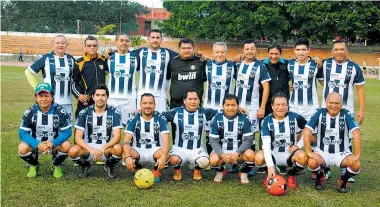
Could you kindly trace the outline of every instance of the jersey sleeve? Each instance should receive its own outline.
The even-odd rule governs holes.
[[[114,108],[113,119],[113,129],[123,128],[122,122],[121,119],[121,115],[118,109]]]
[[[84,108],[86,109],[81,110],[77,118],[76,122],[74,126],[74,128],[79,129],[83,131],[85,130],[86,120],[88,109],[89,108]]]
[[[237,79],[238,66],[236,62],[232,62],[232,66],[233,68],[232,73],[233,71],[233,77],[232,75],[233,79],[237,80],[235,79]]]
[[[266,119],[265,117],[261,125],[261,135],[262,139],[266,138],[270,138],[270,130],[268,125],[269,123],[269,119],[270,119],[267,115]]]
[[[176,57],[175,56],[179,55],[179,53],[170,49],[166,48],[164,48],[168,51],[170,58]]]
[[[260,68],[260,82],[263,83],[271,80],[270,76],[265,65],[261,63]]]
[[[170,111],[161,113],[165,118],[167,121],[172,122],[174,119],[175,115],[177,112],[177,108],[175,108],[171,110]]]
[[[324,80],[324,76],[323,69],[326,68],[327,59],[323,59],[325,60],[322,60],[322,66],[319,68],[318,69],[317,76],[316,74],[316,79],[322,81],[320,80]]]
[[[319,122],[319,118],[323,109],[319,109],[315,114],[313,114],[309,121],[309,123],[308,121],[305,127],[310,129],[313,132],[316,127],[318,126]]]
[[[356,85],[364,85],[365,83],[364,77],[361,69],[360,66],[359,67],[356,63],[354,67],[356,71],[356,75],[355,75],[353,83]]]
[[[30,108],[24,112],[21,123],[20,128],[21,129],[25,131],[31,131],[33,126],[32,123],[32,118],[33,116],[32,109]]]
[[[59,117],[59,129],[62,131],[67,129],[71,129],[72,125],[71,124],[71,117],[68,113],[63,107],[59,107],[58,109],[59,111],[57,112]]]
[[[43,56],[34,62],[32,64],[29,68],[30,71],[34,74],[38,73],[41,70],[45,67],[45,63],[47,56],[45,55]]]
[[[249,136],[253,135],[252,129],[251,126],[251,121],[244,115],[245,116],[244,120],[243,129],[243,136]]]
[[[213,120],[211,126],[210,134],[209,135],[210,137],[219,138],[219,131],[218,122],[218,118],[217,120],[218,114]]]
[[[139,116],[135,116],[132,120],[129,121],[126,128],[124,132],[129,134],[133,135],[136,128],[136,123]]]
[[[160,130],[161,134],[167,134],[169,133],[167,121],[160,116],[159,117],[158,121],[159,119]]]
[[[210,108],[206,108],[205,107],[204,112],[206,116],[206,118],[209,122],[209,120],[213,120],[212,119],[218,112],[219,111]]]
[[[346,122],[347,128],[351,131],[355,131],[353,130],[359,129],[359,127],[352,114],[353,113],[351,113],[347,110],[343,110],[345,111]]]
[[[307,122],[304,117],[298,114],[296,114],[296,118],[298,127],[298,129],[297,133],[303,130],[304,129]]]

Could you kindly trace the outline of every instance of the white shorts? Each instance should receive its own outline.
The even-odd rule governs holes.
[[[126,124],[136,110],[136,99],[108,99],[108,104],[118,109],[121,115],[121,119],[123,124],[126,125]]]
[[[319,149],[316,149],[314,152],[320,155],[324,160],[326,165],[325,167],[335,166],[337,167],[341,167],[341,163],[343,162],[346,157],[352,154],[352,152],[348,151],[346,151],[338,153],[332,153],[324,152]]]
[[[158,147],[147,149],[135,147],[133,149],[138,153],[140,158],[139,159],[139,163],[142,164],[154,164],[157,162],[154,159],[154,154],[161,148],[159,147]]]
[[[71,121],[73,125],[73,123],[74,117],[72,104],[62,104],[61,106],[64,108],[71,118]]]
[[[312,116],[317,110],[317,108],[309,108],[305,107],[307,108],[290,107],[289,106],[289,111],[296,113],[304,117],[306,121],[309,121]]]
[[[86,144],[92,148],[97,149],[99,149],[105,145],[102,144],[86,143]],[[98,161],[102,162],[106,162],[107,160],[107,159],[104,154],[103,154],[102,158]],[[94,160],[93,156],[90,152],[90,155],[87,160],[88,161],[93,162]]]
[[[169,154],[170,154],[170,156],[174,155],[179,156],[182,161],[181,165],[185,164],[186,162],[189,166],[189,168],[193,169],[195,166],[195,162],[198,158],[202,157],[206,157],[209,158],[209,156],[205,150],[204,149],[204,148],[193,149],[193,150],[186,149],[179,147],[173,146],[173,147]]]
[[[249,111],[249,113],[248,118],[249,118],[251,122],[251,126],[252,132],[256,133],[257,132],[259,131],[259,121],[256,115],[257,115],[257,111]]]
[[[274,158],[274,160],[273,160],[275,164],[275,166],[288,166],[287,161],[290,155],[290,153],[288,152],[277,152],[273,153],[272,151],[272,158]]]
[[[159,97],[155,96],[154,99],[155,97],[155,104],[156,102],[155,111],[161,112],[160,113],[168,111],[167,108],[167,98]],[[141,98],[141,94],[139,97],[138,95],[137,102],[137,108],[140,109],[141,109],[140,104]]]

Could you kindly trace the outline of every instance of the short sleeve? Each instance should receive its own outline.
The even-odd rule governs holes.
[[[354,79],[354,81],[353,81],[355,85],[361,85],[365,84],[365,82],[361,68],[356,63],[354,67],[356,71],[356,73]]]
[[[323,109],[319,109],[316,113],[313,114],[309,121],[309,123],[308,121],[305,127],[309,128],[311,131],[315,131],[313,130],[318,126],[319,122],[319,118]]]
[[[71,117],[68,113],[63,107],[60,107],[56,109],[60,111],[57,111],[59,118],[59,129],[62,131],[67,129],[71,127],[72,127],[71,122]]]
[[[307,122],[304,117],[298,114],[296,114],[296,117],[298,128],[302,130],[304,129]]]
[[[271,80],[270,76],[265,65],[261,63],[260,68],[260,82],[263,83]]]
[[[261,134],[262,138],[266,138],[268,137],[270,138],[269,120],[270,118],[268,115],[263,121],[261,127]]]
[[[251,126],[251,124],[250,120],[246,117],[244,118],[243,131],[242,129],[243,133],[243,136],[249,136],[253,134]]]
[[[159,120],[160,130],[161,134],[168,133],[169,133],[167,121],[160,116],[159,115],[158,122]]]
[[[136,116],[128,122],[127,126],[124,132],[133,135],[136,128],[136,124],[137,120],[139,117],[139,115]]]
[[[218,114],[213,120],[211,126],[210,135],[209,135],[210,137],[219,138],[219,133],[218,120],[218,116],[219,118]]]
[[[113,129],[122,128],[123,128],[122,124],[121,117],[119,110],[115,108],[114,110],[113,117]]]
[[[81,110],[77,118],[76,123],[74,127],[77,129],[79,129],[83,131],[85,130],[86,120],[86,118],[88,114],[88,109],[90,108],[86,108],[82,110]]]
[[[33,126],[32,123],[32,121],[33,113],[31,108],[30,108],[26,110],[23,115],[21,123],[20,128],[21,129],[25,131],[31,131]]]
[[[350,131],[352,131],[356,129],[359,129],[359,127],[352,114],[353,113],[351,113],[347,110],[345,110],[346,123],[347,127]]]
[[[45,63],[47,56],[45,55],[43,56],[34,62],[32,64],[29,68],[30,71],[34,74],[38,73],[38,72],[44,68],[45,68]]]

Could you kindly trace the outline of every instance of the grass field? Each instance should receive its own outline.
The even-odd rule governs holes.
[[[211,171],[203,172],[204,180],[197,182],[192,180],[190,172],[184,168],[184,180],[176,184],[172,179],[172,169],[163,170],[162,183],[156,184],[149,190],[142,190],[135,187],[132,174],[119,164],[116,170],[118,178],[114,180],[109,180],[101,166],[94,167],[89,178],[79,179],[76,174],[78,170],[69,159],[65,161],[63,168],[65,175],[62,179],[58,180],[51,176],[49,156],[41,156],[41,176],[31,180],[26,177],[27,169],[23,160],[18,156],[17,147],[20,142],[18,135],[18,129],[23,112],[34,103],[34,92],[28,83],[24,75],[25,68],[2,66],[1,71],[1,202],[1,206],[86,206],[211,206],[331,206],[380,206],[380,163],[380,80],[366,79],[366,110],[364,123],[361,127],[362,143],[362,151],[361,156],[362,170],[355,183],[350,185],[350,192],[346,194],[338,194],[337,187],[338,169],[333,169],[334,177],[327,181],[327,189],[321,192],[314,190],[314,184],[310,178],[310,171],[298,177],[298,188],[294,190],[288,190],[286,195],[281,197],[270,196],[263,187],[264,174],[257,174],[251,177],[248,185],[241,185],[236,174],[228,175],[222,183],[218,184],[212,182],[215,172]]]

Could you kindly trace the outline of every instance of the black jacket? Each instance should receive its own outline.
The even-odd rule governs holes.
[[[204,88],[203,84],[207,79],[207,75],[205,71],[206,61],[201,61],[200,57],[194,56],[192,58],[185,60],[180,57],[181,56],[176,56],[169,61],[168,68],[167,79],[171,79],[170,92],[170,99],[171,97],[170,103],[176,105],[183,105],[183,97],[186,92],[190,89],[194,89],[198,91],[201,99],[202,99],[203,95]]]

